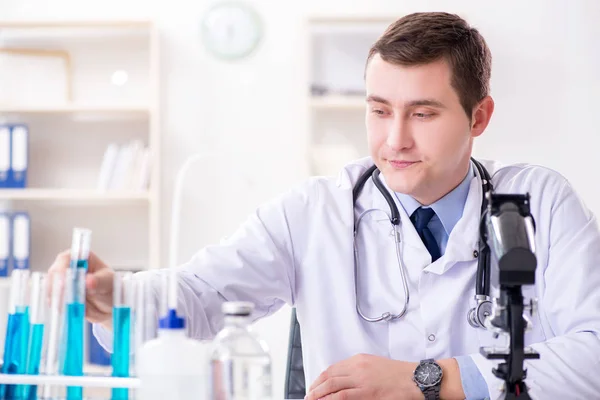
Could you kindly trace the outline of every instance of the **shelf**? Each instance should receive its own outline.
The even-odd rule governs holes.
[[[312,96],[310,102],[311,107],[319,109],[351,109],[364,110],[366,106],[366,102],[364,96],[352,95],[347,96],[341,95],[327,95],[325,96]]]
[[[120,39],[130,37],[143,37],[148,38],[152,30],[153,24],[149,21],[123,20],[105,21],[97,20],[99,21],[90,20],[86,21],[76,20],[71,21],[67,20],[59,21],[30,21],[24,20],[18,21],[0,21],[0,36],[5,40],[12,40],[35,39],[37,43],[44,43],[49,39],[60,39],[70,41],[78,41],[92,39]]]
[[[321,15],[315,14],[309,16],[308,20],[312,23],[327,24],[337,24],[341,23],[346,24],[391,24],[396,19],[388,14],[376,15],[354,15],[350,14],[344,15],[333,15],[323,14]]]
[[[5,29],[9,28],[28,29],[66,28],[147,28],[153,24],[146,20],[92,20],[64,20],[62,21],[58,20],[54,21],[16,20],[12,21],[7,20],[3,21],[0,21],[0,28]]]
[[[96,116],[101,116],[106,115],[120,117],[147,117],[150,111],[148,107],[140,106],[110,106],[88,105],[75,105],[39,106],[9,106],[0,104],[0,114],[53,114],[57,115],[66,114],[86,114]]]
[[[150,199],[148,192],[140,192],[108,191],[104,192],[95,190],[63,189],[38,189],[32,188],[30,189],[0,189],[0,200],[21,200],[42,201],[49,200],[72,201],[88,201],[95,202],[118,203],[144,202]]]

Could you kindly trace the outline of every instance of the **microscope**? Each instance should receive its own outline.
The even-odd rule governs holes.
[[[487,209],[481,224],[482,242],[487,244],[487,256],[491,255],[498,268],[499,298],[493,298],[492,314],[486,320],[486,326],[497,335],[508,335],[509,341],[508,348],[482,347],[479,352],[488,359],[505,361],[492,370],[495,376],[504,381],[505,399],[529,400],[528,388],[525,383],[527,372],[523,365],[525,359],[539,359],[539,354],[524,345],[524,336],[530,320],[525,313],[532,315],[536,310],[536,302],[532,299],[529,304],[524,304],[522,285],[533,285],[535,281],[536,260],[534,239],[535,223],[530,213],[530,194],[497,194],[487,192]]]

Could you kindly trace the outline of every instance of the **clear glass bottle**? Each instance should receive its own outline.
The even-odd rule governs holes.
[[[225,315],[225,326],[214,339],[211,357],[211,400],[267,400],[272,399],[272,393],[271,358],[266,343],[258,337],[251,327],[251,315],[254,307],[252,303],[244,302],[225,302],[222,307],[222,311]]]

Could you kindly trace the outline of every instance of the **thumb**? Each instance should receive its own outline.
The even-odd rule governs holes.
[[[86,290],[91,294],[107,294],[112,292],[114,273],[110,268],[103,268],[99,270],[94,272],[89,272],[86,276]]]

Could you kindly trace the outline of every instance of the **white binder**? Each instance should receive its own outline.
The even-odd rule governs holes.
[[[24,212],[18,212],[13,214],[12,228],[13,230],[13,250],[12,254],[13,262],[13,269],[29,269],[30,247],[30,219],[28,213]]]
[[[11,228],[10,219],[10,215],[7,213],[0,212],[0,276],[5,277],[9,276],[10,247]]]
[[[12,178],[10,181],[13,188],[25,188],[27,183],[28,155],[28,129],[26,125],[14,125],[12,128],[12,151],[11,153],[12,157],[11,162]]]
[[[6,188],[10,186],[10,182],[9,180],[11,173],[10,174],[11,158],[11,129],[9,125],[0,125],[0,188]]]

